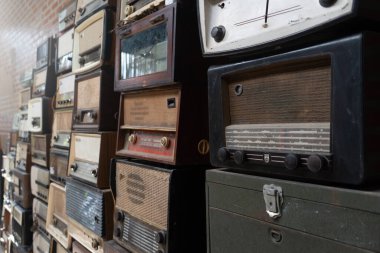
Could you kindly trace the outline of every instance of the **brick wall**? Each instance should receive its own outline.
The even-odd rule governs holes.
[[[0,4],[0,140],[4,139],[2,136],[6,135],[10,131],[13,115],[18,109],[20,85],[19,80],[20,74],[29,69],[35,67],[36,55],[36,48],[48,37],[57,33],[58,29],[58,12],[65,6],[69,4],[73,0],[1,0]]]

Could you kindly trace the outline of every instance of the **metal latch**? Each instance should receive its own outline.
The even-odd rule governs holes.
[[[266,206],[266,211],[269,215],[270,217],[275,219],[281,216],[281,207],[283,203],[283,198],[282,189],[281,187],[271,184],[269,185],[264,185],[263,188],[263,195]]]

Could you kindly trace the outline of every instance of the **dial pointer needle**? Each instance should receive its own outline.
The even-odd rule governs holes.
[[[267,0],[266,5],[265,20],[264,27],[267,27],[268,14],[269,4],[269,0]]]

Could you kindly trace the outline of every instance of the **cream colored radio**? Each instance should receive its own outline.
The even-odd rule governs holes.
[[[28,104],[28,123],[27,123],[29,131],[35,133],[50,133],[51,131],[51,125],[52,109],[51,98],[43,97],[39,97],[41,98],[35,98],[30,100]]]
[[[35,165],[34,164],[31,168],[31,177],[30,175],[31,183],[31,188],[32,194],[36,197],[37,197],[46,202],[48,201],[49,192],[50,176],[49,170],[46,169]]]

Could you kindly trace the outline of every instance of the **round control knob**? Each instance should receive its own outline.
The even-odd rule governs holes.
[[[222,162],[226,161],[228,159],[229,155],[229,151],[225,148],[223,147],[224,148],[219,148],[217,155],[218,159]]]
[[[156,242],[161,244],[165,242],[165,233],[164,231],[160,231],[156,233],[155,236],[155,240]]]
[[[337,0],[319,0],[319,2],[321,6],[326,8],[330,7],[335,4]]]
[[[293,154],[287,154],[285,158],[284,164],[285,162],[285,167],[290,170],[293,170],[297,168],[298,167],[298,163],[299,159],[297,155]]]
[[[74,120],[77,121],[81,120],[80,119],[80,114],[78,114],[74,116]]]
[[[96,171],[95,169],[91,171],[91,175],[94,177],[97,177],[97,169]]]
[[[56,135],[53,137],[54,141],[56,141],[60,138],[58,137],[60,136]]]
[[[245,159],[245,152],[243,151],[236,151],[234,154],[234,160],[236,164],[240,165],[244,163]]]
[[[85,58],[84,57],[80,57],[78,61],[80,65],[84,65],[85,63]]]
[[[81,6],[78,10],[78,13],[79,11],[80,15],[83,15],[85,13],[86,9],[85,7],[82,8]]]
[[[170,139],[166,137],[162,137],[160,141],[161,142],[161,146],[165,148],[168,148],[170,144]]]
[[[116,227],[115,233],[116,237],[119,237],[120,238],[122,234],[122,230],[118,227],[117,229]]]
[[[116,214],[116,220],[119,221],[123,221],[124,219],[124,214],[120,211],[119,210]]]
[[[75,163],[70,166],[72,172],[74,172],[78,169],[78,165]]]
[[[58,222],[57,218],[53,217],[53,224],[55,227],[58,223]]]
[[[216,26],[212,28],[211,33],[211,37],[217,42],[219,42],[223,40],[225,36],[226,30],[224,26],[220,25],[221,26]]]
[[[91,245],[93,249],[94,248],[96,250],[97,250],[99,246],[99,243],[96,239],[92,239]]]
[[[315,173],[319,172],[324,167],[326,163],[326,159],[324,157],[317,155],[312,155],[308,157],[307,162],[307,166],[309,170]]]
[[[137,141],[137,136],[135,134],[131,134],[128,138],[128,142],[132,144],[135,144]]]
[[[89,115],[91,119],[96,119],[97,115],[97,113],[95,112],[90,112]]]
[[[126,5],[124,10],[124,14],[127,16],[128,16],[134,12],[135,10],[134,11],[134,6],[130,5]]]

